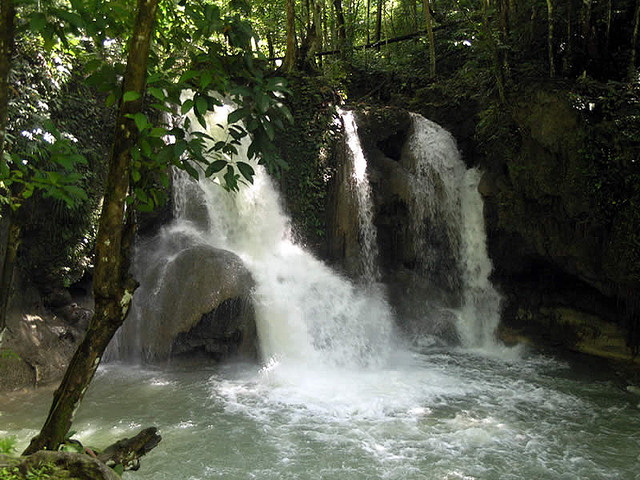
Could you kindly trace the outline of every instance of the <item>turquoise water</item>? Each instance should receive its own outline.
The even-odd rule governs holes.
[[[238,364],[215,367],[200,363],[176,364],[157,369],[111,364],[101,368],[89,391],[73,426],[83,444],[103,446],[147,426],[158,425],[164,441],[143,460],[141,471],[124,475],[129,479],[177,479],[181,480],[228,479],[515,479],[614,479],[627,480],[640,479],[640,400],[614,383],[563,362],[535,355],[522,359],[505,361],[461,351],[430,350],[399,355],[382,368],[344,371],[322,367],[302,370],[273,361],[266,367]],[[42,389],[34,395],[12,394],[1,403],[0,435],[16,435],[22,448],[44,419],[52,391]]]

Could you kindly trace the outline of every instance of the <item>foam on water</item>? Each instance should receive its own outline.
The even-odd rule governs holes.
[[[205,365],[177,364],[167,370],[133,368],[129,365],[112,364],[100,369],[73,425],[84,444],[103,446],[149,424],[159,426],[163,442],[143,460],[142,469],[124,477],[143,480],[170,478],[191,479],[350,479],[439,480],[448,478],[574,480],[635,479],[640,458],[640,416],[634,399],[613,384],[574,375],[570,367],[547,358],[532,356],[512,363],[466,353],[434,350],[397,355],[380,371],[365,368],[346,371],[326,365],[305,376],[291,364],[229,365],[213,370]],[[51,394],[45,392],[2,402],[0,435],[14,434],[23,447],[44,418]]]

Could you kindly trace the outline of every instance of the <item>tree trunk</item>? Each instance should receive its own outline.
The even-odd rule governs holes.
[[[586,51],[591,33],[591,20],[592,0],[582,0],[583,5],[581,11],[581,19],[582,27],[581,25],[584,48]]]
[[[634,26],[631,44],[631,52],[630,59],[628,67],[628,77],[629,81],[635,81],[636,73],[636,57],[638,37],[640,26],[640,0],[636,0],[635,10],[634,15]]]
[[[18,249],[20,244],[21,234],[21,230],[15,219],[15,213],[7,207],[4,214],[7,224],[7,237],[2,266],[2,270],[0,274],[0,347],[2,346],[3,335],[6,327],[6,323],[9,300],[11,295],[11,289],[13,281],[13,275],[16,262]]]
[[[314,6],[314,21],[315,33],[317,38],[318,44],[318,51],[320,51],[324,48],[323,27],[323,0],[316,0],[313,2]],[[322,57],[319,55],[318,60],[319,67],[322,68]]]
[[[430,8],[430,0],[423,0],[423,7],[426,26],[428,42],[429,42],[429,74],[431,78],[434,78],[436,74],[436,64],[435,47],[435,43],[433,29],[433,21]]]
[[[551,78],[555,78],[555,63],[553,50],[554,36],[554,9],[553,0],[547,0],[548,26],[547,46],[548,50],[549,74]]]
[[[366,0],[366,23],[365,21],[366,27],[366,43],[370,43],[371,39],[370,38],[370,9],[371,5],[370,4],[370,0]]]
[[[13,47],[14,23],[14,8],[12,0],[0,0],[0,164],[4,162],[4,148],[8,118],[9,86],[8,78],[11,65],[11,59]],[[7,243],[4,249],[4,257],[0,274],[0,348],[2,344],[3,333],[5,329],[7,309],[15,260],[19,237],[19,228],[14,224],[13,215],[8,206],[1,210],[8,223]],[[13,242],[11,237],[15,237]]]
[[[337,46],[344,56],[345,51],[344,50],[347,43],[345,19],[342,6],[342,0],[333,0],[336,18],[336,28]]]
[[[563,72],[565,76],[569,76],[573,62],[573,30],[572,26],[573,18],[573,11],[572,2],[569,2],[567,7],[566,26],[566,52],[565,50],[562,66],[563,64]]]
[[[285,56],[283,63],[283,70],[288,73],[292,72],[295,68],[297,57],[297,48],[295,24],[295,5],[294,0],[287,0],[286,3],[287,36]]]
[[[606,25],[605,30],[605,45],[604,49],[607,53],[609,50],[610,39],[611,29],[611,25],[613,10],[612,0],[608,0],[607,3]]]
[[[125,201],[129,188],[131,149],[137,139],[138,131],[133,120],[127,116],[141,111],[143,94],[145,87],[148,59],[154,21],[159,0],[137,0],[137,16],[129,49],[122,92],[139,92],[140,98],[134,101],[121,102],[118,116],[103,205],[96,242],[94,282],[95,313],[84,338],[72,359],[59,388],[55,392],[51,409],[43,427],[23,453],[27,455],[43,449],[56,450],[64,440],[72,423],[73,417],[96,371],[106,347],[126,317],[135,286],[129,275],[129,258],[134,229],[134,223],[129,212],[125,212]]]
[[[0,161],[2,161],[4,150],[5,134],[7,122],[9,94],[8,83],[8,77],[11,65],[11,59],[13,47],[14,21],[14,13],[13,0],[0,0]]]
[[[141,457],[145,455],[159,444],[161,437],[158,433],[156,427],[149,427],[142,430],[132,438],[125,438],[110,445],[97,455],[97,459],[112,468],[118,465],[122,465],[125,470],[137,470],[139,466]]]
[[[489,50],[490,48],[490,53],[493,59],[493,66],[499,98],[501,103],[506,103],[505,84],[504,77],[503,66],[500,60],[500,56],[493,32],[489,15],[490,0],[483,0],[483,24],[484,34],[486,37]]]
[[[384,0],[378,0],[377,5],[376,16],[376,20],[375,37],[374,41],[378,43],[380,42],[382,33],[382,16],[384,5]],[[377,50],[380,50],[380,47],[378,45]]]

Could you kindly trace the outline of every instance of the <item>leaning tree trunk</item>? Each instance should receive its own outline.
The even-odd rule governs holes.
[[[4,162],[4,148],[8,118],[9,84],[8,79],[11,64],[11,59],[13,46],[14,22],[14,11],[13,0],[0,0],[0,164]],[[18,228],[13,221],[13,213],[9,211],[9,207],[5,206],[0,212],[1,216],[6,218],[8,225],[7,243],[4,249],[4,258],[1,263],[2,270],[0,274],[0,347],[2,343],[2,339],[6,324],[6,317],[15,257],[17,250],[18,240],[20,236]],[[13,237],[16,241],[12,242]]]
[[[74,414],[96,371],[106,347],[126,317],[135,286],[129,274],[129,257],[133,232],[133,221],[126,221],[125,200],[128,194],[130,171],[130,152],[137,138],[137,129],[132,119],[127,116],[140,111],[142,106],[142,94],[145,88],[147,65],[154,21],[159,0],[138,0],[138,12],[128,55],[122,92],[136,92],[141,95],[138,100],[121,103],[116,125],[116,130],[96,244],[96,262],[94,276],[95,313],[84,339],[72,359],[59,388],[55,392],[50,412],[41,431],[31,442],[23,454],[27,455],[42,449],[55,450],[64,440],[71,425]]]

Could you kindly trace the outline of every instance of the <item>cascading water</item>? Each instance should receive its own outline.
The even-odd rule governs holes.
[[[378,257],[377,234],[373,219],[373,209],[372,194],[367,172],[367,162],[359,138],[356,121],[352,111],[339,111],[344,124],[346,143],[350,154],[348,159],[352,164],[352,180],[354,184],[358,215],[359,236],[361,248],[360,259],[362,266],[362,277],[366,283],[373,284],[380,281],[380,271],[378,265]]]
[[[163,274],[172,260],[185,246],[200,244],[232,252],[241,258],[255,280],[253,297],[261,351],[265,360],[274,359],[282,363],[346,366],[367,366],[381,364],[391,351],[394,336],[391,310],[384,299],[372,291],[365,291],[334,272],[292,241],[289,234],[288,220],[282,212],[277,193],[263,167],[253,164],[256,174],[253,184],[243,186],[238,193],[231,194],[222,189],[218,183],[207,179],[195,182],[183,174],[174,176],[174,190],[175,220],[140,250],[151,251],[150,255],[142,252],[136,264],[136,273],[142,284],[135,297],[130,328],[152,333],[162,326],[152,324],[160,317],[155,306],[165,303],[161,295],[175,297],[175,293],[162,288],[165,281]],[[119,338],[139,339],[140,335],[125,332]],[[209,123],[222,125],[224,113]],[[215,128],[209,133],[215,138],[225,134]],[[246,162],[246,149],[241,149],[238,157]],[[369,267],[370,278],[376,279],[373,267]],[[140,348],[135,344],[128,349]]]
[[[488,278],[493,268],[486,249],[486,237],[482,212],[483,204],[478,189],[480,174],[476,169],[467,169],[462,161],[455,141],[449,133],[438,125],[416,114],[412,114],[413,127],[404,149],[401,162],[409,172],[411,229],[415,257],[420,274],[438,290],[448,292],[448,296],[455,299],[452,305],[441,307],[448,311],[453,311],[457,318],[456,326],[462,345],[489,351],[502,349],[495,340],[494,332],[500,317],[500,297]]]

